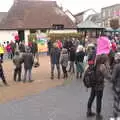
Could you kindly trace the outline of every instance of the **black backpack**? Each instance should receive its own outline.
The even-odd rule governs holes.
[[[92,65],[93,66],[89,66],[85,72],[84,75],[83,82],[85,86],[85,87],[90,88],[95,86],[96,82],[96,66]]]

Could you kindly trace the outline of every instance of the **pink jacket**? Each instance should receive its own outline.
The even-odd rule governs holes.
[[[97,43],[97,55],[105,54],[109,54],[110,52],[111,46],[110,39],[109,41],[108,37],[100,36],[102,37],[98,38]]]

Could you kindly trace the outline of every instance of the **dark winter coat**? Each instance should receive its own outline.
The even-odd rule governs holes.
[[[119,64],[116,64],[113,71],[112,78],[114,88],[115,88],[119,89],[120,92],[120,62]]]
[[[60,54],[60,50],[57,48],[52,48],[50,52],[50,56],[51,64],[59,64]]]
[[[32,53],[37,53],[38,51],[38,46],[36,42],[33,42],[31,47]]]
[[[113,85],[114,95],[113,93],[114,97],[114,102],[113,109],[113,113],[119,116],[120,114],[120,63],[118,64],[116,64],[114,68],[112,76]]]
[[[77,53],[76,52],[75,63],[82,62],[83,64],[85,53],[86,52],[81,51]]]
[[[96,66],[96,83],[94,87],[95,87],[95,90],[99,91],[103,90],[104,86],[104,77],[105,79],[104,73],[104,69],[105,69],[103,64],[99,65],[101,66]]]
[[[25,45],[21,43],[19,46],[20,53],[21,52],[25,52]]]
[[[23,54],[23,58],[24,66],[25,69],[32,69],[33,64],[34,62],[34,58],[32,54],[33,53],[28,53],[30,52]]]
[[[76,56],[75,52],[75,48],[72,47],[70,50],[70,61],[74,62],[75,60],[75,56]]]
[[[96,91],[100,91],[104,89],[104,79],[106,78],[107,79],[111,79],[111,78],[108,68],[109,70],[107,63],[106,65],[102,64],[98,65],[96,65],[96,82],[95,89]]]
[[[13,59],[13,62],[16,67],[17,68],[21,68],[22,67],[23,59],[20,55],[15,55]]]

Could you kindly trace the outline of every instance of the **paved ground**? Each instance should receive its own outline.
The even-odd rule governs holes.
[[[45,56],[40,56],[40,67],[36,68],[33,68],[32,74],[33,80],[36,80],[32,83],[29,83],[23,84],[23,82],[19,83],[15,83],[13,80],[13,74],[14,68],[13,64],[11,60],[4,61],[4,64],[3,65],[6,78],[10,86],[9,87],[5,87],[0,80],[0,103],[2,103],[12,100],[17,99],[21,99],[22,97],[31,95],[41,92],[39,91],[47,90],[49,88],[56,87],[54,86],[61,85],[63,82],[63,80],[59,80],[55,79],[53,82],[50,78],[50,70],[49,57]]]
[[[89,119],[86,118],[86,105],[88,98],[89,92],[86,92],[86,90],[83,85],[82,82],[78,81],[74,81],[70,84],[65,86],[59,86],[55,88],[52,88],[48,90],[32,96],[26,97],[22,100],[14,101],[9,102],[5,104],[1,104],[0,107],[0,119],[3,120],[95,120],[95,118]],[[105,88],[103,104],[103,112],[104,120],[109,120],[109,118],[112,112],[112,100],[111,87],[110,85],[106,83],[106,86],[108,87]],[[94,111],[95,109],[95,104],[93,109]]]

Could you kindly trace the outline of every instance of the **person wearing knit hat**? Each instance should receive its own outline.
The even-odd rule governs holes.
[[[81,45],[79,45],[76,50],[76,53],[79,53],[77,52],[83,51],[83,46]]]
[[[75,61],[77,74],[76,77],[78,80],[79,76],[79,72],[80,74],[80,78],[82,78],[82,74],[84,71],[84,64],[83,64],[85,53],[83,50],[83,46],[81,45],[80,44],[77,48],[76,52]]]

